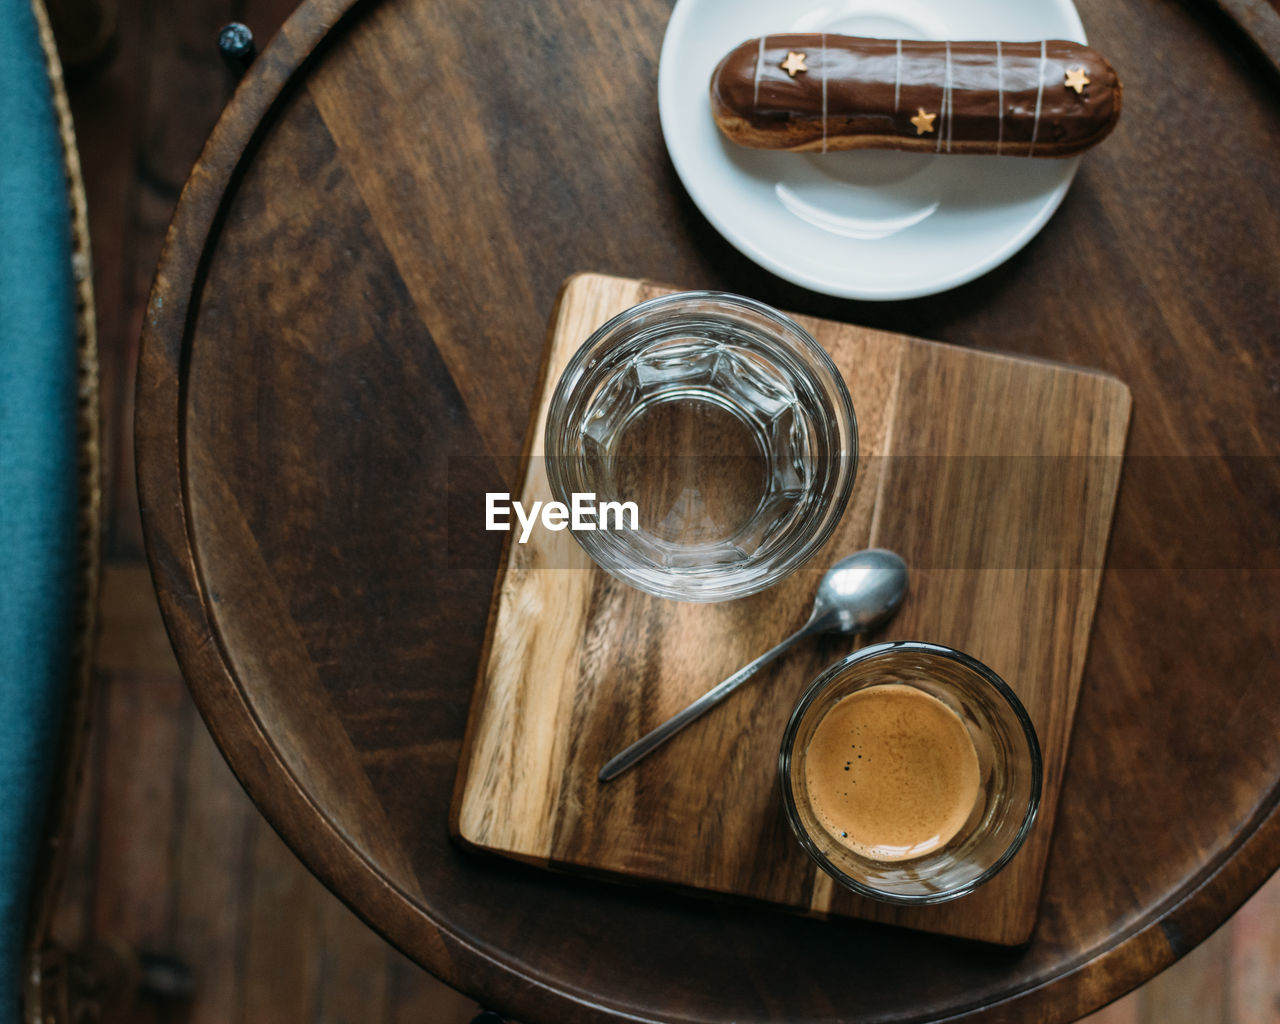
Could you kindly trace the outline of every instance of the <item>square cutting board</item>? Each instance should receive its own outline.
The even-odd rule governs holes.
[[[1121,469],[1131,400],[1127,386],[1107,374],[1019,357],[960,348],[825,320],[796,317],[831,354],[849,387],[857,419],[860,454],[857,477],[847,511],[825,548],[785,581],[753,597],[717,604],[693,604],[652,598],[596,569],[567,531],[534,530],[527,544],[508,543],[496,585],[487,640],[462,751],[450,820],[453,834],[463,845],[554,868],[749,898],[812,914],[854,916],[1000,944],[1023,944],[1032,934]],[[960,648],[988,664],[1016,690],[1035,723],[1045,759],[1043,801],[1037,822],[1023,849],[993,881],[970,896],[936,906],[903,909],[860,899],[834,885],[797,846],[784,819],[777,777],[778,747],[791,707],[820,670],[859,645],[893,639],[927,640]],[[603,762],[805,622],[819,576],[840,556],[868,546],[891,547],[911,566],[911,592],[896,619],[869,638],[829,637],[801,646],[618,779],[602,785],[596,775]],[[553,316],[519,497],[524,503],[551,499],[541,455],[547,404],[565,363],[597,326],[633,304],[671,290],[638,280],[583,274],[567,281]]]

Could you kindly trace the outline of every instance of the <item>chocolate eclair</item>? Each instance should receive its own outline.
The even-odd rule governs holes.
[[[711,106],[718,127],[733,141],[752,148],[823,152],[861,148],[1052,157],[1071,156],[1101,141],[1113,128],[1121,111],[1122,85],[1108,61],[1088,46],[1061,40],[1030,42],[921,41],[865,38],[822,33],[766,35],[743,43],[724,57],[711,76]]]

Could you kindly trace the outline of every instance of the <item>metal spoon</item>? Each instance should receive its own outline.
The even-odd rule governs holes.
[[[902,604],[908,589],[908,569],[901,556],[884,549],[866,549],[842,559],[829,569],[820,582],[810,618],[803,627],[710,690],[687,707],[618,754],[603,766],[598,775],[600,782],[610,781],[644,757],[672,736],[730,695],[760,669],[774,660],[802,639],[821,633],[853,634],[868,631],[888,621]]]

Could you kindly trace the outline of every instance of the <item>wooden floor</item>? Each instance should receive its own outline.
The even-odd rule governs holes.
[[[453,1024],[471,1020],[477,1004],[436,982],[373,934],[303,868],[256,812],[226,767],[187,695],[163,629],[144,562],[132,467],[132,386],[140,321],[163,233],[186,174],[233,85],[214,48],[217,29],[229,19],[244,20],[265,42],[293,6],[288,0],[132,0],[120,4],[119,42],[110,64],[70,88],[90,207],[101,340],[108,519],[93,737],[66,886],[55,927],[72,946],[88,938],[120,939],[141,950],[177,956],[196,970],[196,995],[184,1006],[143,1005],[138,1021],[292,1024],[306,1022]],[[1278,875],[1208,942],[1143,988],[1088,1019],[1098,1024],[1280,1024],[1280,880]]]

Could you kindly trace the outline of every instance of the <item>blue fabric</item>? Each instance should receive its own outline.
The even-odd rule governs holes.
[[[77,492],[76,451],[76,355],[70,224],[62,151],[43,54],[29,0],[0,0],[0,1021],[18,1020],[22,943],[70,669],[75,592]]]

